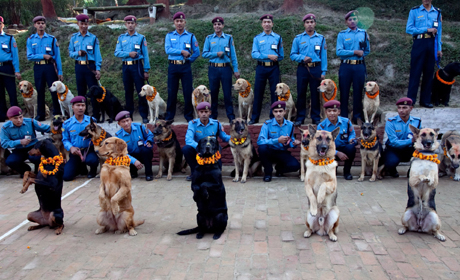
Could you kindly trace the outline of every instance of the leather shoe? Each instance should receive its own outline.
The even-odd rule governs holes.
[[[153,176],[146,176],[146,181],[152,181],[153,180]]]
[[[390,173],[390,177],[391,176],[394,178],[399,178],[399,173],[397,172],[393,173]]]
[[[278,177],[285,177],[284,173],[280,172],[281,171],[276,171],[275,175]]]
[[[190,175],[186,177],[186,181],[192,181],[192,175]]]
[[[263,179],[264,182],[270,182],[272,180],[272,176],[270,175],[265,175]]]
[[[138,177],[138,173],[137,172],[133,174],[131,174],[131,178],[133,179]]]
[[[350,174],[345,174],[344,176],[345,180],[352,180],[353,178],[354,177]]]
[[[143,123],[149,123],[149,120],[147,118],[143,118]]]
[[[96,176],[96,174],[88,173],[87,178],[89,179],[97,177]]]
[[[42,117],[37,115],[35,118],[36,121],[45,121],[45,117]]]
[[[255,120],[250,120],[248,124],[249,125],[251,125],[257,123],[259,122]]]
[[[420,105],[423,107],[428,108],[433,108],[433,104],[429,103],[427,104]]]
[[[294,124],[294,126],[298,127],[296,126],[301,126],[303,123],[303,121],[296,121]]]

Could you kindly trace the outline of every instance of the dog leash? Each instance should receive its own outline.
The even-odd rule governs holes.
[[[307,65],[309,64],[303,63],[305,67],[306,67],[309,74],[312,78],[321,82],[323,80],[320,78],[318,78],[312,75],[310,71],[310,67]]]
[[[86,64],[86,66],[88,69],[89,70],[96,76],[97,75],[96,71],[91,69],[89,66],[89,62],[88,55],[86,51],[81,51],[84,52],[85,56]]]
[[[3,75],[4,76],[16,78],[16,76],[11,74],[3,73],[5,72],[0,72],[0,75]]]

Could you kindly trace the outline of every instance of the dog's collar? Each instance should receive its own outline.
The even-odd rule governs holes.
[[[325,159],[314,160],[311,158],[309,158],[310,162],[314,164],[315,165],[323,166],[328,165],[334,162],[335,161],[334,158],[330,159],[329,158]]]
[[[288,90],[284,97],[278,96],[278,101],[284,101],[284,102],[288,101],[291,94],[290,90]]]
[[[96,99],[98,103],[102,103],[104,100],[106,96],[106,90],[102,85],[101,87],[103,91],[103,93],[102,98],[98,99],[100,98],[96,98]]]
[[[251,84],[247,81],[246,81],[248,85],[246,89],[244,90],[246,91],[240,92],[239,91],[239,95],[243,98],[245,98],[249,96],[251,88]]]
[[[215,154],[210,157],[200,157],[197,153],[196,157],[197,163],[200,165],[211,164],[215,164],[221,157],[221,155],[219,151],[218,150]]]
[[[146,94],[146,100],[152,102],[155,98],[157,94],[157,91],[155,87],[151,87],[153,88],[153,95],[151,96],[147,96]]]
[[[120,157],[115,157],[117,158],[110,157],[103,163],[114,166],[129,166],[130,164],[130,160],[128,156],[122,156]]]
[[[45,158],[43,157],[39,166],[39,171],[44,175],[55,175],[58,170],[60,165],[62,164],[64,160],[61,152],[58,156],[55,156],[51,158]],[[44,165],[51,165],[51,164],[55,166],[54,170],[48,171],[44,169]]]
[[[329,99],[326,97],[325,92],[322,92],[321,94],[323,99],[325,103],[327,102],[335,99],[337,95],[337,87],[334,81],[331,80],[334,86],[334,91],[333,96]]]
[[[379,89],[376,93],[372,94],[371,94],[368,92],[367,91],[365,92],[367,97],[371,99],[375,99],[379,94]]]
[[[369,149],[374,147],[377,141],[377,137],[374,137],[373,141],[371,142],[364,141],[362,138],[361,141],[360,140],[362,146],[365,148]]]
[[[65,85],[65,89],[64,93],[60,94],[57,91],[57,95],[60,101],[63,102],[65,101],[69,90],[67,85]]]
[[[247,139],[247,137],[244,137],[239,139],[237,138],[232,138],[230,139],[233,144],[237,145],[241,145],[245,143]]]
[[[94,140],[92,140],[92,142],[94,145],[95,146],[99,146],[104,139],[106,138],[106,134],[107,134],[105,130],[103,129],[102,128],[101,134],[98,139]]]
[[[25,94],[21,92],[21,95],[22,93],[23,98],[31,98],[33,94],[34,89],[32,87],[27,94]]]
[[[426,155],[421,152],[417,150],[415,150],[412,156],[416,158],[418,158],[422,160],[426,160],[431,161],[437,164],[440,164],[440,160],[437,157],[439,156],[436,154]]]
[[[455,79],[450,82],[443,80],[439,75],[439,71],[440,71],[439,69],[436,73],[436,78],[442,83],[448,85],[453,85],[455,83]],[[444,70],[442,71],[447,75],[445,76],[449,76]]]

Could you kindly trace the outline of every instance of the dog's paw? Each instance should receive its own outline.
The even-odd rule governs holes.
[[[332,230],[329,234],[329,239],[334,242],[336,242],[338,238],[337,237],[333,232],[332,234]]]
[[[171,181],[172,179],[172,175],[168,175],[167,177],[167,181]]]
[[[371,182],[375,182],[376,181],[376,177],[374,176],[373,176],[368,180]]]
[[[358,179],[359,182],[363,182],[364,180],[364,176],[360,176]]]
[[[232,181],[234,182],[238,182],[239,181],[239,177],[235,177]]]
[[[23,194],[27,191],[27,188],[22,188],[24,189],[21,189],[20,193]]]
[[[308,238],[312,235],[312,231],[310,230],[306,230],[304,233],[304,238]]]
[[[437,232],[434,236],[438,239],[443,242],[447,240],[446,239],[444,235],[438,233]]]
[[[120,210],[120,206],[117,204],[112,206],[112,211],[115,216],[119,214]]]
[[[384,178],[380,175],[378,175],[377,178],[378,180],[382,180]]]
[[[196,234],[196,239],[202,239],[204,237],[204,233],[202,232],[200,232]]]
[[[213,235],[213,239],[216,240],[220,238],[222,233],[216,233]]]
[[[55,229],[55,233],[56,235],[60,235],[63,231],[64,227],[64,224],[62,224],[62,225]]]
[[[240,182],[242,183],[246,183],[247,179],[246,177],[243,177]]]
[[[129,235],[132,236],[136,236],[137,235],[137,231],[133,228],[129,230]]]
[[[101,227],[99,228],[95,231],[95,233],[96,235],[101,234],[105,232],[106,232],[106,228],[105,227]]]
[[[311,208],[309,213],[312,217],[316,217],[317,211],[317,209],[315,209]]]
[[[455,181],[460,181],[460,175],[456,174],[455,175],[453,179]]]
[[[305,180],[304,176],[303,176],[299,179],[303,182],[305,181]]]
[[[159,174],[155,176],[155,179],[159,179],[163,176]]]
[[[405,227],[403,227],[399,229],[398,232],[400,235],[404,234],[405,232],[406,234],[407,228]]]

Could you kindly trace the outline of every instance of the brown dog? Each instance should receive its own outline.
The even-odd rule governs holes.
[[[367,123],[371,123],[373,122],[378,110],[380,104],[379,95],[379,88],[378,83],[370,81],[372,82],[367,82],[365,86],[366,92],[364,96],[363,103],[363,109],[365,121]]]
[[[24,104],[28,113],[29,117],[34,118],[37,116],[37,98],[38,94],[36,90],[33,88],[32,83],[29,82],[25,80],[24,80],[19,83],[19,91],[21,92],[24,102]],[[46,104],[45,107],[46,118],[50,118],[50,112],[49,108]]]
[[[441,142],[442,152],[440,155],[439,176],[441,177],[447,175],[453,177],[453,181],[460,181],[460,134],[458,131],[450,130],[445,133],[442,138]]]
[[[296,116],[297,113],[294,101],[288,85],[284,83],[278,83],[276,87],[275,93],[278,95],[278,100],[285,101],[286,103],[286,112],[287,120],[292,120],[292,118]]]
[[[368,180],[373,183],[377,177],[380,181],[382,178],[379,171],[379,160],[382,154],[383,149],[377,135],[376,130],[378,122],[378,119],[374,119],[373,123],[363,123],[361,119],[358,119],[358,124],[361,128],[360,155],[361,153],[361,174],[358,181],[362,182],[364,180],[364,176],[372,174],[371,178]]]
[[[309,129],[304,130],[299,127],[299,129],[301,132],[301,151],[300,155],[301,165],[301,177],[301,181],[304,182],[306,172],[305,167],[306,169],[306,164],[309,157],[309,145],[311,138]]]
[[[100,234],[110,230],[118,231],[121,233],[129,232],[129,235],[133,236],[137,235],[135,227],[143,224],[145,220],[139,221],[134,221],[134,210],[132,206],[131,187],[131,178],[129,168],[129,161],[127,148],[127,144],[123,140],[116,137],[111,137],[103,141],[99,150],[99,154],[109,159],[103,165],[100,178],[101,182],[99,190],[99,201],[101,209],[98,215],[97,221],[100,226],[95,233]]]
[[[326,102],[332,100],[336,100],[337,94],[337,87],[334,81],[330,79],[326,79],[324,80],[323,80],[318,88],[318,90],[320,93],[320,103],[321,111],[320,115],[321,119],[327,118],[326,117],[326,112],[324,107],[323,106]]]
[[[54,145],[63,156],[65,160],[69,160],[69,151],[67,151],[64,147],[62,140],[62,133],[64,130],[62,126],[63,126],[64,121],[64,117],[60,115],[55,115],[53,118],[51,127],[50,132],[52,133],[50,136]]]
[[[202,85],[199,85],[192,93],[192,106],[193,104],[195,118],[198,118],[198,113],[196,109],[197,105],[202,102],[207,102],[211,104],[211,96],[209,91],[206,86]],[[218,100],[214,101],[217,102],[217,101]]]
[[[253,104],[254,100],[254,96],[253,91],[250,84],[247,80],[239,78],[233,86],[233,89],[238,92],[238,99],[239,117],[242,119],[246,119],[248,123],[249,122],[251,118]]]
[[[90,124],[85,127],[85,129],[80,132],[79,135],[80,136],[84,137],[84,139],[91,139],[92,142],[94,146],[94,151],[98,154],[101,168],[103,163],[106,159],[105,157],[101,155],[98,151],[102,144],[103,140],[108,139],[106,138],[112,137],[112,135],[104,130],[101,126],[97,125],[93,118],[90,118]]]

